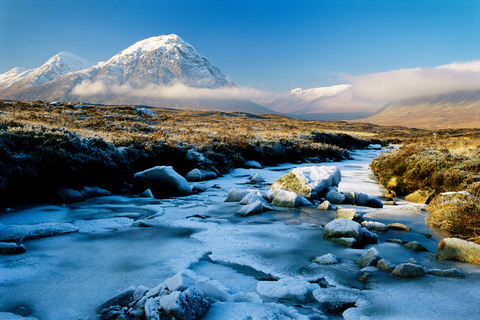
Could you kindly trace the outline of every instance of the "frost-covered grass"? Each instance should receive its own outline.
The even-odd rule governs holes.
[[[438,196],[433,199],[429,205],[428,210],[430,214],[427,218],[427,225],[441,228],[461,237],[480,243],[480,181],[480,139],[476,136],[460,136],[418,142],[404,145],[398,149],[382,155],[378,157],[371,163],[371,167],[381,183],[398,195],[405,195],[420,189],[432,189]],[[470,196],[460,194],[444,196],[439,193],[465,191],[469,192]]]
[[[0,101],[0,208],[17,203],[36,201],[51,201],[58,187],[78,188],[94,185],[116,192],[128,189],[133,173],[158,165],[170,165],[182,175],[196,167],[213,167],[221,173],[225,173],[236,167],[242,167],[246,160],[255,160],[265,165],[287,162],[317,162],[327,160],[341,160],[349,157],[348,150],[365,147],[371,142],[381,142],[377,138],[378,132],[387,131],[377,126],[334,122],[304,121],[276,115],[257,116],[252,114],[178,110],[155,108],[150,110],[132,106],[112,106],[77,104],[51,104],[47,102]],[[187,152],[192,149],[204,155],[205,162],[187,157]]]

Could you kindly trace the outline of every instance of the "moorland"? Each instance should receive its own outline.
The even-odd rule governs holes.
[[[394,144],[400,147],[377,158],[371,164],[372,171],[387,188],[392,197],[400,197],[419,191],[428,194],[425,201],[429,206],[430,215],[427,219],[427,224],[445,229],[458,236],[480,243],[480,129],[460,129],[428,130],[394,126],[383,126],[342,121],[313,121],[299,120],[279,115],[257,115],[235,112],[192,111],[124,105],[115,106],[39,101],[0,101],[0,209],[26,203],[55,201],[58,189],[63,187],[79,189],[85,186],[97,186],[115,193],[131,193],[131,183],[134,173],[157,165],[169,165],[182,175],[195,168],[213,171],[220,175],[238,167],[246,166],[248,160],[256,160],[264,166],[287,162],[311,162],[338,161],[349,158],[349,151],[373,144]],[[445,196],[443,192],[467,191]]]

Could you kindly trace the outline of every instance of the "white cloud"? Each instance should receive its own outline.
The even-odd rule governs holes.
[[[111,95],[132,97],[162,99],[246,99],[259,100],[271,94],[267,92],[247,87],[225,87],[213,89],[189,87],[183,84],[179,83],[167,86],[161,86],[153,84],[148,85],[142,88],[135,88],[128,84],[117,85],[111,84],[107,84],[101,81],[91,81],[85,80],[81,83],[73,88],[72,93],[81,96],[94,96]]]
[[[383,103],[396,99],[400,99],[441,94],[462,90],[471,90],[480,89],[480,61],[473,61],[462,63],[454,63],[433,68],[422,68],[402,69],[385,72],[355,76],[346,74],[345,78],[351,82],[354,95],[360,99],[377,101]]]

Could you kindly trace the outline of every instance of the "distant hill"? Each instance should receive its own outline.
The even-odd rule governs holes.
[[[480,90],[472,91],[460,91],[433,96],[413,98],[409,99],[394,101],[388,103],[376,113],[370,117],[358,120],[356,122],[366,122],[381,125],[395,125],[413,128],[433,129],[450,128],[480,128]]]
[[[353,95],[352,86],[348,84],[339,85],[306,89],[297,88],[285,93],[277,95],[267,100],[256,101],[266,107],[277,112],[296,118],[310,120],[347,120],[363,118],[371,115],[380,107],[363,102],[354,99]]]
[[[0,99],[25,100],[38,100],[108,104],[129,104],[176,108],[227,111],[236,111],[261,114],[273,113],[271,110],[245,99],[229,97],[228,90],[236,88],[235,84],[224,75],[206,58],[202,56],[188,43],[175,34],[149,38],[138,42],[109,59],[96,65],[72,54],[62,53],[53,57],[38,69],[28,70],[21,68],[15,68],[0,76]],[[223,89],[224,98],[215,96],[216,91],[210,89]],[[192,97],[192,92],[196,95]]]

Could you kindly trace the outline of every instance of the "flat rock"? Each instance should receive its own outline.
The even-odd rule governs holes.
[[[41,224],[29,225],[4,225],[0,224],[0,241],[20,241],[32,239],[56,236],[71,233],[78,232],[79,228],[69,223],[39,223]]]
[[[436,190],[432,189],[421,189],[423,190],[418,190],[406,196],[405,195],[405,200],[411,202],[423,204],[427,204],[432,200],[435,195]]]
[[[475,264],[480,264],[480,245],[465,240],[454,238],[445,238],[439,243],[436,254],[435,260],[453,260]]]
[[[390,230],[401,231],[409,232],[410,230],[410,228],[400,223],[392,223],[387,225]]]
[[[373,221],[363,221],[361,224],[361,225],[371,231],[380,232],[386,232],[390,229],[384,224],[379,222]]]
[[[438,269],[431,269],[426,273],[431,274],[436,276],[447,277],[464,277],[465,275],[457,269],[456,268],[453,268],[444,270]]]
[[[395,268],[392,272],[391,274],[396,277],[407,278],[418,277],[422,277],[426,275],[426,272],[424,268],[419,265],[408,263],[403,263]]]
[[[418,242],[416,241],[412,241],[402,245],[409,250],[416,251],[428,251],[425,247]]]
[[[133,192],[135,193],[142,192],[149,188],[155,197],[155,198],[159,198],[173,196],[185,196],[193,193],[192,189],[185,178],[180,175],[170,166],[157,166],[152,168],[151,168],[144,171],[135,173],[133,180]]]

